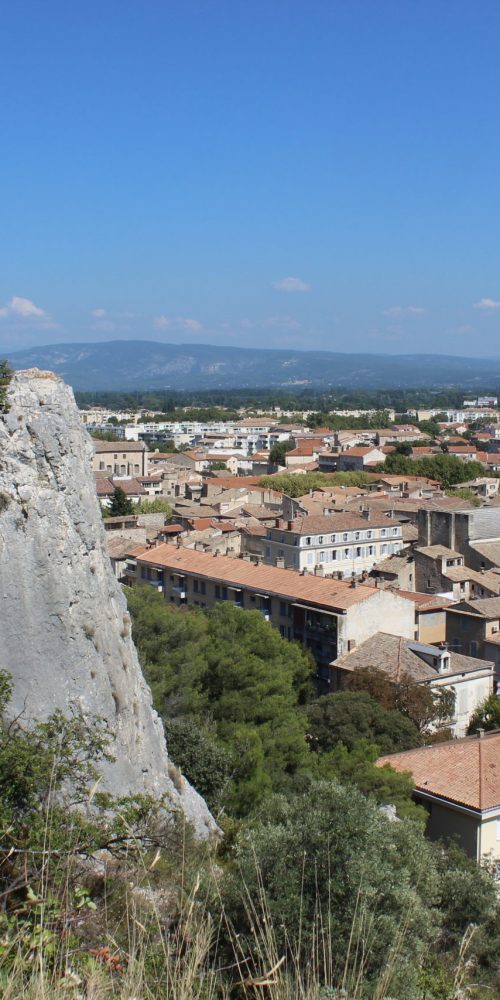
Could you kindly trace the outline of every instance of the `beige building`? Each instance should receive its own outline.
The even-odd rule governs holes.
[[[429,815],[427,833],[431,839],[457,839],[463,849],[478,861],[488,860],[497,865],[497,876],[500,880],[500,730],[382,757],[377,762],[377,766],[390,765],[395,771],[411,773],[415,786],[414,799],[427,809]]]
[[[99,472],[108,476],[121,476],[125,477],[148,476],[148,458],[146,446],[143,441],[108,441],[93,439],[94,451],[92,466],[94,472]]]
[[[146,551],[128,562],[127,579],[128,583],[141,582],[155,587],[170,604],[209,607],[220,601],[231,601],[236,607],[258,611],[279,630],[283,637],[300,642],[310,650],[318,666],[318,688],[328,692],[331,679],[330,662],[379,630],[381,622],[395,634],[413,638],[415,628],[413,603],[394,593],[343,581],[293,573],[288,570],[255,564],[245,559],[214,555],[164,544]]]
[[[471,717],[475,710],[493,691],[495,675],[495,663],[462,655],[448,650],[414,640],[410,640],[382,632],[378,632],[353,650],[331,663],[335,687],[341,687],[345,678],[357,669],[368,667],[383,674],[390,682],[396,685],[404,680],[409,679],[416,684],[428,685],[435,690],[443,688],[452,690],[455,695],[455,711],[452,718],[443,722],[443,727],[452,729],[454,737],[465,736]]]

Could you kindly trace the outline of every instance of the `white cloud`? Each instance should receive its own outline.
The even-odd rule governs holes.
[[[394,306],[384,310],[384,314],[396,318],[407,316],[421,316],[426,314],[426,310],[425,308],[409,305],[411,306]]]
[[[37,306],[30,300],[23,297],[13,296],[5,307],[0,308],[0,317],[7,317],[11,316],[18,317],[25,319],[48,319],[44,310]]]
[[[481,300],[473,305],[473,308],[483,310],[495,310],[500,308],[500,301],[495,300],[491,298],[482,298]]]
[[[98,308],[91,310],[90,315],[95,318],[103,318],[106,314],[106,310],[102,308]]]
[[[273,283],[274,290],[285,292],[307,292],[311,290],[311,285],[305,282],[300,277],[285,277]]]
[[[177,329],[195,333],[200,332],[203,328],[202,323],[195,319],[187,317],[178,317],[172,318],[164,315],[159,316],[154,318],[153,323],[154,328],[158,330]]]

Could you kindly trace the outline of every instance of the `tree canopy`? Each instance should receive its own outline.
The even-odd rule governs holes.
[[[361,738],[377,745],[380,754],[403,751],[413,748],[421,744],[420,734],[415,724],[394,709],[386,709],[365,691],[341,691],[320,697],[307,706],[308,736],[312,747],[321,752],[328,752],[340,743],[351,750]]]
[[[132,514],[134,511],[134,505],[133,503],[120,486],[115,486],[109,511],[109,516],[119,516]]]
[[[247,812],[270,790],[284,787],[296,773],[309,767],[309,752],[305,738],[306,719],[298,709],[310,696],[313,662],[300,646],[283,639],[258,611],[243,611],[228,603],[217,604],[211,611],[170,608],[159,595],[145,587],[129,592],[129,604],[133,618],[133,633],[157,709],[165,719],[172,717],[191,718],[203,728],[211,719],[219,745],[231,755],[233,776],[226,791],[225,804],[230,811],[239,814]]]

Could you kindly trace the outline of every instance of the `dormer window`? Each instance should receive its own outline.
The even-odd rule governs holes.
[[[355,540],[359,540],[360,538],[360,533],[361,532],[357,531],[355,533]]]
[[[343,534],[343,540],[346,541],[348,540],[348,533],[346,532],[344,533]]]
[[[311,545],[311,537],[309,536],[305,538],[306,544],[307,546]]]
[[[323,536],[321,535],[319,536],[318,537],[318,542],[319,544],[323,544]]]

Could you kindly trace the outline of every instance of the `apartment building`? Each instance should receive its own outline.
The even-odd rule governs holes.
[[[414,604],[400,595],[370,587],[296,573],[268,566],[258,566],[244,559],[217,556],[168,544],[164,544],[142,552],[129,560],[126,577],[128,583],[140,582],[151,586],[163,594],[166,601],[176,605],[195,605],[208,608],[220,601],[231,601],[236,607],[259,612],[278,629],[283,637],[299,642],[310,650],[317,664],[318,689],[324,693],[329,690],[331,661],[378,631],[381,623],[394,634],[411,638],[415,636]]]
[[[264,564],[300,571],[319,572],[326,576],[336,575],[345,578],[370,570],[377,561],[403,549],[402,526],[400,522],[388,519],[385,515],[374,516],[370,519],[357,514],[340,512],[331,516],[308,516],[290,521],[279,521],[276,527],[268,529],[264,547]]]

